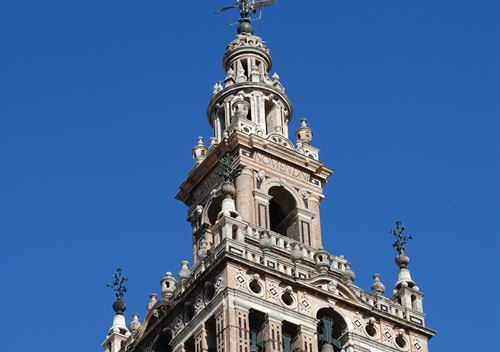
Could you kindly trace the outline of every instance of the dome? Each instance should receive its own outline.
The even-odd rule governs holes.
[[[266,65],[266,70],[268,73],[272,66],[272,60],[270,55],[270,51],[266,43],[260,37],[247,33],[240,33],[227,46],[223,59],[224,70],[227,72],[234,62],[243,56],[247,57],[252,56],[257,59],[261,59]]]

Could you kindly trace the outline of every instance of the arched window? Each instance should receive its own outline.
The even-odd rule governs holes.
[[[318,339],[318,345],[319,351],[333,351],[338,352],[342,351],[342,345],[340,341],[347,329],[347,325],[342,316],[331,308],[323,308],[318,311],[317,316],[319,320],[317,329]]]
[[[270,230],[296,239],[298,235],[297,206],[295,199],[284,187],[278,187],[276,186],[269,189],[269,194],[272,198],[269,203],[270,225]]]
[[[412,309],[417,310],[418,310],[418,306],[417,297],[415,295],[411,295],[411,299]]]

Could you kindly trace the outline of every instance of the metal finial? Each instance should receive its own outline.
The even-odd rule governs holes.
[[[128,277],[127,277],[123,275],[123,271],[121,268],[117,268],[115,273],[113,274],[113,278],[114,278],[113,282],[107,284],[107,287],[109,287],[113,289],[118,300],[121,300],[125,292],[127,292],[127,287],[123,284],[128,281]]]
[[[234,165],[235,158],[231,153],[226,153],[219,161],[220,166],[220,170],[217,175],[222,178],[225,182],[229,182],[233,183],[236,178],[241,172],[241,167]]]
[[[402,222],[398,219],[397,221],[396,219],[396,226],[395,228],[391,230],[391,234],[395,236],[396,239],[392,246],[397,249],[399,254],[400,254],[404,253],[405,247],[406,244],[413,238],[412,235],[409,235],[405,234],[406,227],[402,226]]]

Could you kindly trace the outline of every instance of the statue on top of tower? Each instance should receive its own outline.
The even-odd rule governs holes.
[[[278,1],[276,0],[236,0],[236,3],[216,10],[215,14],[219,14],[228,10],[235,9],[239,9],[240,15],[238,33],[248,33],[253,34],[253,28],[251,24],[250,14],[256,14],[258,10],[272,5]]]

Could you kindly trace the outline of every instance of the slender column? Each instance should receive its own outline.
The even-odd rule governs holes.
[[[252,193],[254,186],[254,182],[253,173],[251,169],[244,167],[241,173],[236,180],[236,208],[242,219],[253,224],[254,220],[254,205]]]
[[[322,243],[322,239],[320,215],[320,196],[313,194],[311,194],[309,198],[309,210],[314,214],[314,218],[312,219],[311,240],[311,246],[315,248],[321,248],[323,247]]]
[[[206,333],[205,325],[206,324],[202,323],[200,331],[195,335],[195,352],[208,352],[207,331]]]
[[[230,324],[231,325],[230,332],[230,344],[231,350],[240,351],[250,351],[250,340],[248,310],[243,309],[239,308],[231,309]]]
[[[310,352],[318,352],[317,341],[315,337],[316,329],[312,328],[304,327],[306,326],[301,325],[297,338],[292,341],[292,346],[291,350],[293,351],[297,349],[301,351]]]
[[[256,221],[255,221],[258,226],[269,229],[270,228],[269,209],[269,201],[273,198],[266,194],[260,192],[254,191],[255,202],[256,210],[256,216],[255,214]]]
[[[268,316],[268,320],[265,322],[263,327],[260,331],[257,338],[259,341],[263,341],[265,344],[265,352],[282,352],[282,323],[279,319],[272,317]]]
[[[184,343],[181,343],[172,350],[175,352],[186,352],[184,347]]]
[[[223,352],[225,351],[227,346],[226,330],[226,322],[227,320],[225,315],[225,310],[219,313],[215,318],[216,322],[216,351],[219,352]]]

